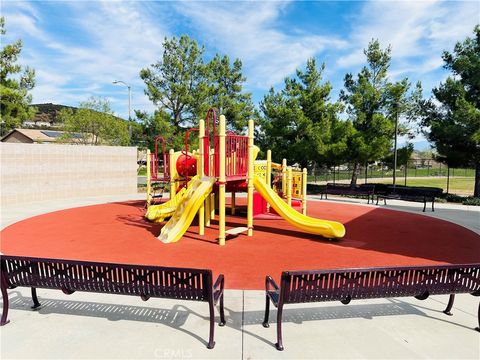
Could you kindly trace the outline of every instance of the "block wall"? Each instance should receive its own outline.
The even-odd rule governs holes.
[[[132,147],[89,146],[71,145],[0,143],[0,170],[1,192],[0,196],[2,204],[14,204],[27,202],[84,197],[103,195],[117,195],[132,194],[137,192],[137,149]]]

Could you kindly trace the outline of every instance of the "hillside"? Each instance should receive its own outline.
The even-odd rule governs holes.
[[[50,103],[45,103],[43,104],[33,104],[30,106],[37,108],[37,112],[34,117],[31,121],[32,125],[39,125],[48,126],[47,123],[51,126],[56,126],[61,125],[57,118],[58,114],[62,109],[66,108],[70,108],[74,110],[78,109],[75,107]]]
[[[58,118],[58,114],[62,109],[69,108],[75,111],[79,108],[75,107],[50,103],[45,103],[41,104],[33,104],[29,106],[37,108],[37,112],[32,120],[24,123],[24,126],[31,127],[58,127],[62,125]],[[116,118],[123,121],[127,120],[114,116]]]

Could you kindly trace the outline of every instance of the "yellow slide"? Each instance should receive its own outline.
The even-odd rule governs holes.
[[[168,222],[164,225],[158,238],[165,243],[177,242],[179,240],[189,227],[199,209],[211,191],[215,182],[215,178],[203,177],[205,178],[194,177],[190,183],[182,200],[178,205],[175,211]]]
[[[255,175],[254,178],[254,187],[260,194],[275,210],[275,211],[291,224],[300,229],[306,232],[320,235],[327,238],[342,238],[345,234],[345,230],[344,225],[338,222],[318,219],[301,214],[289,206],[260,178]]]
[[[185,187],[178,191],[176,195],[168,201],[162,204],[154,205],[150,205],[147,210],[145,216],[149,221],[160,222],[164,221],[165,218],[172,216],[178,206],[182,201],[187,191]],[[194,180],[198,179],[198,176],[194,176],[187,184],[187,188],[192,184]]]

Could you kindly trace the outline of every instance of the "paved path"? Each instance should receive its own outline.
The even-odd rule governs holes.
[[[145,303],[134,297],[88,293],[77,293],[67,296],[59,291],[40,289],[38,294],[43,306],[39,311],[31,311],[29,289],[19,288],[8,291],[11,299],[10,323],[1,329],[1,358],[38,358],[61,359],[69,358],[182,359],[334,359],[385,358],[392,359],[435,358],[480,359],[480,335],[471,328],[477,325],[478,298],[467,295],[458,296],[453,310],[454,316],[449,318],[442,313],[448,296],[433,296],[424,301],[408,298],[381,299],[356,301],[347,306],[337,303],[310,304],[287,306],[285,312],[284,339],[285,351],[279,352],[273,347],[276,329],[275,323],[268,330],[262,327],[264,296],[262,291],[228,290],[225,296],[227,327],[216,327],[216,346],[214,350],[206,350],[206,340],[208,333],[208,311],[206,303],[184,302],[161,299],[151,299]],[[72,207],[144,198],[144,193],[124,197],[102,197],[1,207],[1,228],[16,221],[43,213]],[[438,204],[437,211],[424,214],[456,222],[479,233],[480,208]],[[388,207],[421,213],[421,208],[415,204],[389,202]],[[366,204],[362,200],[340,199],[344,201]],[[270,318],[276,319],[274,310]]]

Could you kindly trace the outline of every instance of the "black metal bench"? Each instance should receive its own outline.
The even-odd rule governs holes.
[[[456,293],[469,293],[475,296],[480,296],[480,264],[471,264],[469,265],[457,265],[410,267],[369,268],[302,271],[286,271],[282,273],[280,287],[274,281],[271,276],[266,276],[266,305],[263,326],[269,328],[269,313],[270,301],[278,308],[277,317],[277,341],[275,345],[278,350],[283,350],[282,329],[282,320],[283,308],[285,304],[334,301],[338,300],[347,305],[351,300],[360,299],[380,298],[413,296],[420,300],[426,299],[429,295],[450,294],[449,302],[443,313],[450,315]],[[478,313],[479,327],[475,329],[480,332],[480,303]]]
[[[323,199],[323,195],[325,195],[325,199],[327,199],[327,194],[336,195],[367,196],[367,203],[369,203],[371,198],[373,204],[373,197],[375,189],[375,186],[370,184],[364,184],[353,186],[353,187],[349,184],[341,184],[327,183],[325,189],[321,193],[321,199]]]
[[[432,203],[432,211],[434,211],[435,198],[440,196],[442,194],[443,190],[439,188],[418,187],[396,186],[388,186],[386,193],[382,194],[377,194],[377,200],[376,205],[378,205],[380,199],[384,199],[384,203],[386,206],[386,199],[394,199],[406,201],[419,202],[424,204],[423,211],[425,213],[427,201]]]
[[[31,288],[34,309],[40,307],[35,288],[59,289],[68,295],[76,291],[81,291],[139,296],[145,301],[152,297],[209,302],[210,328],[208,346],[209,350],[214,347],[214,307],[219,301],[220,307],[220,326],[225,325],[224,306],[224,275],[219,275],[215,283],[212,283],[212,270],[200,269],[176,268],[154,266],[132,265],[78,261],[10,256],[2,256],[0,260],[1,266],[1,290],[3,302],[3,310],[0,325],[4,325],[8,323],[7,319],[9,304],[7,289],[12,289],[19,286]]]

